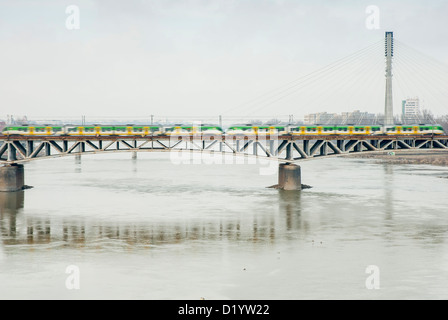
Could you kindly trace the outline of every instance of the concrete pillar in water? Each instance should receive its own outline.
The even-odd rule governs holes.
[[[293,164],[283,163],[279,165],[278,182],[278,188],[285,190],[301,190],[301,171],[300,166]]]
[[[81,160],[81,155],[84,150],[85,152],[85,144],[82,143],[84,142],[80,142],[77,148],[76,149],[77,155],[76,153],[75,158],[76,162],[80,162]]]
[[[18,164],[9,165],[0,167],[0,192],[13,192],[18,191],[23,189],[24,185],[24,169],[23,165]]]
[[[132,159],[135,160],[137,159],[137,152],[132,152]]]

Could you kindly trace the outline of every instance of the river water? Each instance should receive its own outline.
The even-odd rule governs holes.
[[[265,169],[276,163],[179,164],[167,153],[139,153],[137,161],[128,153],[97,155],[34,161],[25,165],[26,183],[34,188],[15,193],[0,193],[0,299],[345,299],[448,299],[448,168],[423,165],[402,165],[380,164],[371,159],[330,158],[301,162],[302,182],[313,187],[300,192],[275,190],[267,187],[277,183],[277,175]]]

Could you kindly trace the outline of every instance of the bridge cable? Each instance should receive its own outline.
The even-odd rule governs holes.
[[[264,94],[263,94],[244,103],[240,104],[225,111],[223,114],[234,110],[239,109],[248,104],[254,104],[257,100],[262,99],[266,100],[266,96],[271,96],[271,98],[288,90],[300,84],[308,79],[320,74],[321,73],[326,72],[338,67],[342,64],[346,63],[346,61],[351,59],[356,56],[361,55],[365,52],[370,50],[376,46],[384,41],[379,41],[350,55],[340,59],[318,70],[312,72],[306,75],[300,77]]]

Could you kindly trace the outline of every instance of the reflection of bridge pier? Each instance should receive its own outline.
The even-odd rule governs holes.
[[[16,235],[17,227],[16,218],[18,211],[24,207],[24,191],[10,193],[0,192],[0,220],[2,223],[0,226],[0,235],[15,237]]]
[[[279,199],[280,213],[285,216],[285,222],[286,230],[297,230],[304,229],[302,224],[301,217],[302,210],[301,197],[302,196],[300,192],[289,191],[285,191],[281,190],[279,193]]]
[[[394,190],[393,184],[394,174],[394,167],[393,165],[389,163],[385,163],[384,165],[383,163],[384,171],[384,178],[385,184],[384,188],[385,192],[384,198],[385,210],[385,220],[387,221],[391,221],[393,217],[394,210],[393,206],[394,200],[393,202]]]
[[[165,244],[177,244],[187,241],[195,240],[249,242],[255,243],[264,242],[273,243],[279,237],[283,237],[285,231],[306,229],[306,222],[302,221],[301,214],[300,192],[279,190],[279,214],[266,213],[253,215],[253,217],[216,220],[210,219],[181,222],[164,221],[145,223],[118,223],[88,219],[84,220],[72,220],[64,218],[60,219],[47,216],[39,216],[20,214],[22,207],[24,209],[25,191],[0,193],[0,236],[4,245],[37,244],[59,243],[64,246],[78,248],[90,247],[96,249],[102,248],[109,245],[116,240],[113,245],[137,246],[150,247]]]
[[[85,144],[84,142],[80,142],[77,147],[76,150],[77,153],[75,155],[75,162],[76,164],[80,164],[81,162],[81,155],[84,151],[85,153]]]
[[[279,190],[279,214],[275,214],[271,211],[247,216],[228,219],[200,219],[181,221],[154,221],[145,223],[137,222],[126,222],[100,221],[93,219],[82,219],[82,220],[22,214],[17,214],[23,206],[24,192],[0,194],[0,237],[3,245],[29,245],[48,244],[52,243],[65,248],[89,248],[96,250],[117,246],[132,250],[132,248],[156,248],[161,245],[179,244],[194,241],[200,241],[217,242],[228,241],[236,243],[272,243],[290,233],[284,231],[299,230],[307,225],[301,219],[300,192]]]

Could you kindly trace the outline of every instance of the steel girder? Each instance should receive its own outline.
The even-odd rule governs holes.
[[[79,136],[75,137],[53,136],[40,137],[36,136],[2,136],[0,140],[0,164],[20,163],[43,158],[58,157],[73,155],[118,152],[158,152],[185,151],[216,154],[261,157],[290,162],[313,158],[342,155],[360,152],[373,152],[393,150],[426,149],[448,149],[448,136],[417,136],[409,137],[383,136],[379,137],[359,136],[321,136],[235,136],[231,137],[219,136],[163,136],[145,137],[137,136],[97,137]]]

